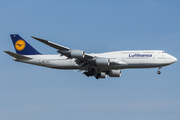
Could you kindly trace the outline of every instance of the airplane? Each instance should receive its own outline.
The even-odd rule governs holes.
[[[147,50],[125,51],[119,51],[109,52],[94,54],[95,53],[88,54],[81,50],[73,49],[54,43],[50,41],[35,37],[31,36],[33,38],[47,45],[56,49],[59,54],[57,55],[45,55],[40,53],[27,42],[20,36],[17,34],[10,34],[11,38],[13,42],[16,52],[17,53],[15,53],[8,51],[3,51],[13,57],[14,61],[26,63],[50,68],[59,69],[70,70],[77,69],[84,72],[82,73],[88,76],[86,77],[93,76],[97,79],[102,78],[106,78],[107,76],[112,77],[120,77],[121,75],[121,70],[123,69],[138,68],[158,68],[157,74],[161,74],[161,73],[160,69],[165,66],[175,63],[178,59],[162,50]]]

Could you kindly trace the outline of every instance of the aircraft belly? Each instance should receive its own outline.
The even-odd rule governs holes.
[[[50,61],[48,62],[44,61],[44,66],[58,69],[79,69],[80,68],[74,61],[62,60],[53,60],[55,61]]]
[[[143,63],[135,64],[131,63],[126,66],[125,68],[153,68],[163,66],[170,65],[166,63],[150,62],[152,63],[148,62],[150,63]]]
[[[94,68],[105,70],[118,69],[123,69],[127,67],[127,65],[111,65],[107,66],[99,66]]]

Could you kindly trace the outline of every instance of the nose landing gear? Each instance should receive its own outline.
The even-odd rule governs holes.
[[[158,72],[157,70],[157,74],[159,74],[160,76],[161,72],[160,69],[163,67],[159,67]]]
[[[157,71],[157,74],[161,74],[161,71]]]

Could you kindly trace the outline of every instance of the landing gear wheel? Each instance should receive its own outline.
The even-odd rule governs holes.
[[[161,72],[159,71],[157,71],[157,74],[161,74]]]

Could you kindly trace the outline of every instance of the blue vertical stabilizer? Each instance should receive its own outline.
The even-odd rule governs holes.
[[[42,53],[40,53],[28,43],[21,37],[17,34],[12,34],[10,35],[12,40],[17,54],[24,55],[38,55]]]

